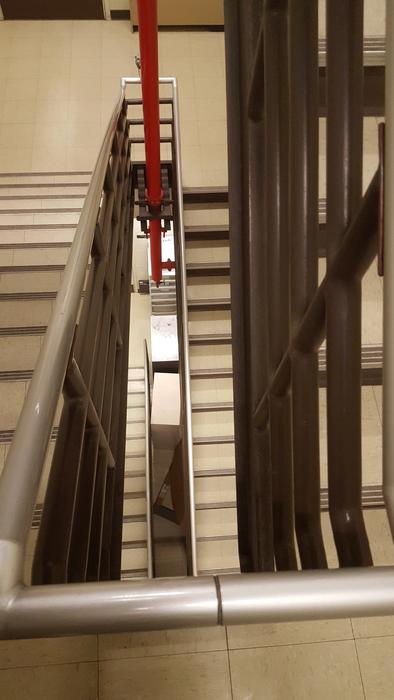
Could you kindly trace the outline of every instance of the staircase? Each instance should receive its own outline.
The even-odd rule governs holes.
[[[85,172],[0,174],[0,459],[1,473],[40,350],[67,259],[91,175]],[[122,565],[122,575],[126,578],[146,575],[145,455],[145,433],[143,368],[129,368],[129,420],[127,428],[127,448]],[[32,559],[45,495],[46,481],[52,459],[60,412],[59,408],[46,461],[45,474],[42,481],[29,537],[25,565],[25,581],[29,582]]]
[[[239,572],[237,544],[232,378],[231,309],[229,278],[229,243],[227,194],[224,188],[188,188],[184,193],[189,333],[193,423],[193,444],[198,574]],[[0,175],[0,471],[4,462],[35,365],[62,276],[90,177],[89,172]],[[146,505],[145,492],[145,391],[143,366],[131,366],[129,371],[122,567],[122,579],[147,577]],[[381,338],[377,337],[372,345],[370,332],[363,347],[363,385],[368,386],[381,385]],[[172,313],[175,305],[174,283],[170,278],[165,286],[151,290],[154,313]],[[27,582],[45,493],[46,481],[43,477],[29,539],[25,571]],[[376,467],[374,476],[366,473],[363,497],[365,507],[380,508],[383,503]],[[376,280],[366,276],[365,307],[376,302]],[[45,473],[49,470],[57,428],[55,420]],[[320,354],[321,387],[325,385],[325,358],[323,350]],[[326,481],[322,477],[322,509],[327,509]],[[321,222],[325,214],[321,203]]]
[[[225,193],[220,189],[185,189],[185,227],[190,361],[193,422],[193,446],[198,574],[239,572],[235,483],[234,437],[231,330],[231,311],[229,277],[229,250],[228,213],[225,207]]]

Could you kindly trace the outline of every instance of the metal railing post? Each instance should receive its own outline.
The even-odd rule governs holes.
[[[327,368],[327,440],[330,517],[340,566],[372,565],[372,561],[361,506],[361,277],[350,277],[340,281],[333,278],[326,290]],[[362,188],[363,81],[363,0],[331,0],[327,4],[327,218],[326,229],[327,267],[329,271],[349,223],[356,213],[361,202]]]
[[[318,11],[317,4],[306,0],[290,0],[289,9],[289,91],[290,99],[289,122],[290,153],[289,226],[291,233],[291,248],[290,287],[292,332],[294,333],[317,289],[318,277],[318,153],[319,146],[318,129]],[[296,535],[302,568],[323,568],[327,566],[320,519],[320,486],[318,357],[317,350],[303,353],[295,349],[291,353],[292,418],[293,432],[294,492]]]
[[[289,220],[288,216],[289,190],[289,154],[288,131],[289,92],[288,75],[288,0],[266,0],[264,7],[264,65],[265,69],[264,118],[266,132],[265,147],[265,227],[267,234],[268,323],[269,375],[271,381],[290,343],[290,309]],[[274,551],[276,567],[280,570],[297,569],[294,536],[294,495],[292,445],[291,404],[289,381],[278,393],[270,383],[269,400],[270,439],[272,475]]]

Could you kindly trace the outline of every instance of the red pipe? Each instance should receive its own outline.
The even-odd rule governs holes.
[[[161,230],[160,207],[162,199],[160,159],[160,123],[159,100],[158,51],[157,0],[138,0],[139,38],[140,43],[141,75],[144,122],[144,130],[146,157],[147,198],[151,214],[155,217],[150,222],[151,271],[153,280],[158,283],[161,281],[162,273]]]

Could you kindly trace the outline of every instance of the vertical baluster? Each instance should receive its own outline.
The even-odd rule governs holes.
[[[290,101],[289,124],[290,150],[290,190],[289,225],[291,241],[291,321],[294,334],[317,288],[318,278],[318,35],[317,3],[312,0],[290,0],[289,11],[289,31]],[[297,539],[302,568],[325,568],[327,564],[321,530],[320,513],[319,415],[318,376],[318,359],[316,351],[305,353],[293,348],[291,358],[292,392],[293,449],[295,500],[295,520]]]
[[[340,566],[371,565],[372,561],[361,508],[361,284],[359,277],[349,280],[334,279],[327,286],[326,298],[327,314],[326,320],[327,336],[327,434],[329,499],[330,515]],[[327,5],[327,264],[328,271],[347,228],[361,201],[362,187],[363,80],[363,0],[328,0]]]
[[[289,345],[290,339],[289,257],[289,225],[288,214],[289,178],[288,117],[289,103],[288,80],[288,0],[266,0],[264,8],[264,23],[265,29],[264,46],[265,86],[264,100],[266,137],[265,142],[265,160],[267,255],[269,346],[269,367],[271,380]],[[291,397],[288,383],[283,391],[275,393],[271,390],[269,397],[269,407],[273,496],[274,547],[276,567],[280,570],[297,569],[294,538],[293,473],[291,434]]]

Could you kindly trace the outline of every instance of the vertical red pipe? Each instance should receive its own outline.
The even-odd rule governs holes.
[[[157,14],[157,0],[138,0],[139,37],[140,45],[141,72],[146,160],[147,195],[150,212],[158,217],[151,220],[150,225],[150,240],[152,277],[158,284],[161,280],[162,269],[161,250],[161,232],[160,207],[162,198],[160,160],[160,125],[159,100]]]

